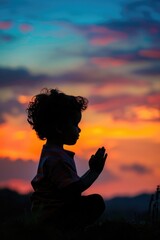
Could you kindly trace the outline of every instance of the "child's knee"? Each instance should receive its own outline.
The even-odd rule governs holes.
[[[105,209],[105,203],[103,197],[99,194],[94,194],[93,197],[94,195],[95,202],[95,206],[97,206],[100,211],[103,212]]]

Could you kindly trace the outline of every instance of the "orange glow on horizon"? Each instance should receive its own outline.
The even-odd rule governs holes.
[[[94,154],[99,147],[105,146],[109,155],[107,160],[106,171],[111,172],[119,178],[110,182],[103,182],[103,184],[94,184],[92,188],[87,191],[91,193],[97,191],[106,197],[110,197],[118,194],[127,193],[133,195],[136,193],[141,192],[147,182],[146,192],[154,189],[156,184],[158,184],[160,172],[159,171],[159,158],[160,150],[159,146],[160,142],[159,136],[160,130],[160,122],[142,121],[133,122],[121,121],[116,121],[108,116],[106,118],[100,114],[95,115],[94,120],[92,114],[91,109],[86,115],[80,126],[81,129],[80,138],[74,146],[65,146],[66,149],[76,152],[75,160],[85,160],[88,167],[87,162],[92,154]],[[14,117],[6,116],[6,123],[0,125],[0,143],[1,147],[0,154],[0,158],[8,158],[13,161],[18,159],[27,160],[33,160],[38,163],[42,147],[45,142],[38,139],[35,132],[30,127],[23,116]],[[131,190],[129,186],[133,184],[133,179],[135,179],[136,173],[131,174],[126,172],[122,172],[120,169],[121,164],[130,165],[135,163],[143,165],[151,170],[152,175],[141,175],[141,185],[138,184],[139,178],[137,178],[137,183]],[[12,189],[17,189],[20,193],[31,190],[30,181],[26,182],[14,179],[6,182],[1,182],[0,187],[4,186],[8,186]],[[140,107],[134,109],[137,113],[141,114],[140,118],[142,117],[147,119],[158,113],[154,109],[138,108]],[[125,181],[129,183],[125,186]]]
[[[155,142],[160,142],[158,128],[160,132],[160,123],[156,121],[153,125],[151,122],[141,122],[135,123],[123,121],[116,122],[110,119],[108,123],[104,117],[100,124],[92,123],[90,124],[86,122],[83,123],[83,127],[80,136],[80,138],[75,146],[66,146],[70,149],[74,149],[77,154],[81,155],[81,153],[85,151],[90,152],[89,148],[90,149],[95,149],[100,146],[104,144],[109,139],[125,139],[141,139],[145,138],[147,139],[151,139]],[[19,158],[26,159],[32,159],[36,160],[39,156],[42,145],[46,142],[41,140],[37,137],[35,132],[26,123],[23,128],[19,128],[18,121],[22,121],[21,119],[17,119],[12,122],[12,118],[8,119],[9,123],[4,124],[0,126],[0,143],[2,147],[0,153],[0,157],[9,157],[13,159]],[[148,118],[152,113],[147,111],[144,108],[141,112],[142,116]],[[156,110],[153,114],[157,114]],[[8,137],[8,132],[10,134]]]

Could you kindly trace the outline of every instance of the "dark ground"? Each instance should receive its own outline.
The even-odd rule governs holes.
[[[81,240],[79,239],[88,240],[108,240],[112,239],[129,240],[160,240],[160,223],[152,223],[148,217],[148,212],[142,209],[145,205],[147,209],[149,196],[145,195],[130,199],[128,198],[114,199],[111,201],[107,201],[109,210],[109,215],[105,215],[97,224],[91,226],[84,230],[78,229],[69,231],[62,229],[57,229],[53,226],[45,226],[35,225],[31,218],[30,211],[30,194],[26,195],[20,195],[13,191],[6,189],[0,189],[0,240],[8,240],[13,239],[17,240],[21,239],[25,240],[40,239],[51,240],[49,239],[58,240]],[[136,213],[135,207],[133,211],[133,206],[136,206],[137,211]],[[127,210],[123,207],[127,204]],[[143,207],[141,207],[141,200],[143,203]],[[141,208],[143,211],[140,211]]]
[[[87,228],[87,229],[83,230],[77,229],[79,230],[66,231],[68,230],[59,230],[53,227],[49,227],[39,226],[34,225],[30,222],[25,221],[20,218],[13,219],[9,222],[1,225],[0,236],[0,240],[7,240],[14,239],[18,240],[20,239],[27,240],[36,239],[40,239],[51,240],[49,239],[58,240],[81,240],[79,239],[88,240],[88,239],[95,240],[109,240],[113,239],[128,240],[160,240],[160,224],[143,223],[143,224],[130,223],[123,221],[105,221],[100,224],[96,224]]]

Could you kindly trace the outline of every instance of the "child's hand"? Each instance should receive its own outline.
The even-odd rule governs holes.
[[[104,151],[106,151],[104,147],[100,148],[99,148],[95,154],[96,155],[92,155],[89,161],[89,166],[91,170],[94,170],[99,173],[103,170],[107,156],[108,154]]]

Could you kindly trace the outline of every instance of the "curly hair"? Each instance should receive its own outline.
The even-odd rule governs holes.
[[[42,140],[48,139],[50,137],[54,135],[52,134],[56,134],[55,128],[61,124],[62,126],[69,118],[73,117],[76,111],[82,112],[86,109],[88,104],[88,100],[85,98],[81,96],[76,96],[68,95],[64,93],[57,89],[51,89],[43,88],[40,93],[34,96],[29,103],[28,107],[26,110],[28,115],[27,120],[28,122],[36,132],[37,136]]]

